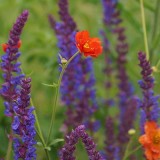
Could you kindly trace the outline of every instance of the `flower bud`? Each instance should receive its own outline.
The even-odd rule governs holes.
[[[128,132],[128,134],[132,136],[133,135],[137,132],[136,131],[135,129],[130,129]]]
[[[64,58],[61,59],[61,64],[66,64],[67,62],[68,61]]]

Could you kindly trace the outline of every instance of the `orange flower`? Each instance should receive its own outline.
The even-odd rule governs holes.
[[[75,39],[76,39],[76,43],[77,47],[81,53],[84,53],[84,56],[90,56],[95,57],[99,56],[102,52],[102,48],[100,39],[98,38],[90,38],[89,35],[88,31],[80,31],[82,32],[77,32]]]
[[[2,48],[5,53],[8,47],[8,44],[7,43],[3,43],[5,44],[2,44]],[[22,43],[21,39],[20,41],[19,39],[17,46],[14,46],[20,48]]]
[[[159,160],[160,158],[160,129],[156,123],[157,122],[151,121],[149,121],[145,123],[145,134],[143,135],[139,138],[139,142],[141,143],[145,150],[145,155],[147,159],[148,160]]]

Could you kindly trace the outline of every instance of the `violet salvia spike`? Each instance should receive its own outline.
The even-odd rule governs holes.
[[[102,0],[102,2],[104,10],[104,18],[103,20],[105,25],[113,34],[117,36],[117,41],[116,48],[115,48],[118,54],[117,61],[117,70],[118,74],[117,75],[117,79],[119,80],[118,85],[119,91],[118,95],[119,99],[120,117],[119,131],[117,139],[119,144],[119,150],[120,154],[119,156],[120,158],[123,154],[124,150],[123,149],[125,145],[128,141],[129,139],[128,134],[128,130],[133,127],[133,123],[135,116],[136,110],[136,106],[133,108],[129,105],[132,100],[134,101],[134,104],[137,104],[137,98],[136,100],[134,96],[133,98],[133,90],[132,86],[129,82],[129,78],[126,69],[126,64],[127,62],[126,55],[128,52],[128,44],[126,41],[125,31],[124,27],[121,27],[121,24],[122,20],[120,17],[120,12],[117,8],[118,1],[116,0]],[[126,123],[126,117],[130,119],[130,123]],[[133,113],[132,114],[131,118],[128,114],[129,113]],[[123,134],[123,139],[122,137]]]
[[[5,102],[4,101],[5,109],[5,115],[8,116],[12,116],[13,114],[13,105],[15,100],[16,100],[19,93],[19,90],[17,86],[21,83],[20,82],[21,78],[25,75],[21,74],[21,70],[20,67],[21,63],[17,61],[21,53],[17,50],[20,46],[20,36],[23,28],[27,20],[28,16],[28,11],[26,10],[22,12],[22,13],[17,19],[10,32],[9,37],[8,43],[5,44],[5,46],[4,51],[6,52],[1,58],[2,61],[0,65],[3,72],[3,76],[4,82],[2,85],[2,87],[0,90],[0,95],[4,98]]]
[[[85,123],[92,114],[97,108],[96,95],[94,86],[95,84],[95,79],[93,71],[93,67],[91,58],[86,58],[85,60],[81,58],[81,55],[78,55],[69,65],[66,70],[66,74],[64,74],[61,87],[60,89],[61,93],[61,98],[63,102],[67,107],[66,115],[67,117],[65,121],[64,125],[68,130],[66,133],[70,130],[68,129],[71,128],[78,126],[80,124]],[[49,21],[57,37],[58,41],[58,46],[60,50],[60,53],[62,57],[68,60],[73,54],[77,52],[77,48],[75,44],[75,36],[77,29],[76,23],[74,21],[69,12],[68,5],[68,0],[59,0],[58,4],[59,6],[59,13],[61,21],[62,22],[57,22],[54,18],[53,16],[49,15]],[[60,60],[59,58],[59,63],[61,63]]]
[[[105,150],[105,155],[108,160],[114,160],[115,158],[116,149],[116,145],[115,141],[116,139],[114,131],[114,125],[113,118],[111,117],[107,117],[106,119],[105,130],[106,130],[105,137],[106,135],[105,142],[105,148],[104,152]]]
[[[113,86],[112,81],[113,72],[114,68],[113,70],[113,65],[111,56],[110,45],[108,40],[106,36],[104,31],[102,29],[100,32],[101,37],[102,35],[103,41],[103,48],[105,49],[103,49],[105,57],[105,69],[104,67],[103,71],[106,77],[105,86],[107,94],[110,95],[110,91],[111,91]],[[114,99],[108,96],[107,97],[104,101],[104,105],[107,107],[112,106],[115,104]]]
[[[75,145],[77,144],[79,139],[81,138],[86,150],[89,158],[91,160],[104,160],[98,151],[96,151],[96,145],[93,141],[91,137],[89,137],[89,136],[85,131],[85,126],[83,125],[78,126],[74,131],[73,129],[69,136],[66,137],[67,140],[66,143],[63,147],[60,152],[60,160],[75,160],[75,156],[73,154],[76,148]]]
[[[141,108],[141,130],[143,133],[144,129],[144,124],[146,120],[150,121],[154,121],[157,122],[158,118],[160,113],[159,102],[158,103],[159,96],[155,96],[154,93],[153,89],[154,85],[154,79],[152,75],[152,69],[150,65],[150,63],[146,58],[146,57],[145,53],[141,52],[139,52],[138,55],[139,63],[140,61],[139,66],[140,66],[142,70],[141,72],[142,80],[139,81],[140,88],[142,89],[143,97],[143,98],[140,103],[139,107]]]
[[[12,127],[14,134],[13,143],[14,141],[14,159],[17,160],[22,159],[27,160],[36,159],[36,150],[34,145],[36,144],[35,137],[36,133],[35,128],[35,118],[33,114],[34,107],[29,107],[30,103],[30,90],[31,86],[30,83],[31,82],[31,78],[23,78],[21,81],[21,89],[19,97],[18,97],[16,105],[14,106],[14,110],[15,114],[13,124],[12,122]]]

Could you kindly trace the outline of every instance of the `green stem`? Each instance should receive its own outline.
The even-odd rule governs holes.
[[[157,70],[159,68],[160,64],[160,60],[159,60],[156,66]]]
[[[38,117],[35,110],[33,110],[33,113],[35,117],[35,121],[37,129],[36,130],[37,135],[38,133],[39,138],[41,141],[43,145],[46,155],[48,160],[50,160],[49,154],[47,149],[46,151],[46,144],[41,130],[39,122]],[[31,107],[32,106],[34,106],[32,98],[30,98]],[[21,69],[23,74],[25,74],[23,71],[22,67]]]
[[[47,149],[46,151],[46,144],[41,130],[38,118],[35,110],[34,109],[33,113],[35,117],[37,129],[36,130],[37,134],[39,137],[39,138],[41,141],[43,145],[46,155],[48,160],[50,160],[49,154]],[[34,106],[32,98],[30,100],[32,106]]]
[[[125,160],[131,155],[142,147],[140,144],[139,146],[134,149],[130,152],[126,154],[122,160]]]
[[[144,40],[146,55],[146,56],[149,61],[149,51],[148,44],[147,35],[145,22],[145,18],[144,9],[143,0],[140,0],[141,12],[142,22],[143,30]]]
[[[79,54],[79,51],[77,51],[67,62],[66,64],[62,66],[62,70],[59,77],[58,84],[57,83],[58,86],[56,88],[55,98],[53,106],[52,115],[50,125],[48,136],[47,141],[47,145],[49,143],[51,134],[52,133],[53,123],[55,119],[56,110],[57,106],[58,99],[60,87],[63,75],[64,75],[65,70],[70,62]]]
[[[12,152],[12,147],[13,137],[9,137],[9,141],[7,150],[6,159],[6,160],[10,160],[11,150]],[[10,135],[8,136],[12,136],[12,129],[11,127]]]
[[[42,138],[41,137],[38,131],[36,129],[36,132],[38,136],[41,141],[43,146],[48,160],[50,160],[49,154],[47,148],[46,150],[46,145]]]
[[[125,158],[128,157],[128,153],[131,145],[132,143],[132,139],[131,137],[127,145],[124,155],[122,160],[123,160],[127,159]]]
[[[155,41],[156,33],[157,33],[158,21],[159,12],[160,4],[160,0],[157,0],[156,3],[154,15],[153,28],[152,36],[151,39],[151,43],[152,45],[150,49],[150,59],[152,59],[154,47],[152,46],[154,45],[153,42]]]

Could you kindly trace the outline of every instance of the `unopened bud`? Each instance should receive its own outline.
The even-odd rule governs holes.
[[[158,68],[155,66],[152,67],[153,72],[158,72]]]
[[[61,64],[66,64],[67,62],[68,61],[64,58],[61,59]]]
[[[134,135],[136,132],[136,130],[134,129],[130,129],[128,132],[129,135]]]

